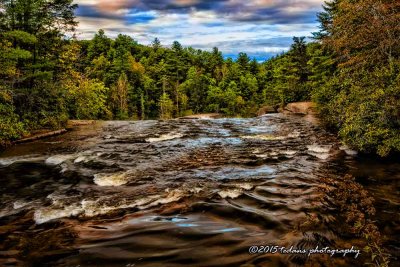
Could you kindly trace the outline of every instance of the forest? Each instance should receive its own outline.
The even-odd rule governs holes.
[[[115,39],[109,38],[101,28],[91,40],[78,40],[74,34],[77,23],[74,12],[77,7],[72,0],[0,0],[0,144],[4,146],[36,129],[58,129],[63,127],[69,119],[119,120],[169,119],[204,112],[218,112],[230,116],[253,117],[261,106],[282,106],[291,102],[311,100],[318,104],[320,116],[326,126],[338,134],[344,143],[361,152],[376,154],[384,157],[400,152],[400,2],[393,0],[336,0],[326,2],[316,18],[320,24],[320,30],[314,33],[312,38],[294,37],[289,51],[262,62],[252,59],[245,53],[240,53],[236,59],[224,58],[222,51],[215,47],[205,51],[183,46],[177,41],[170,44],[161,43],[157,38],[148,46],[137,43],[133,37],[121,34]]]

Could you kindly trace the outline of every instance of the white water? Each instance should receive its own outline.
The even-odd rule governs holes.
[[[100,186],[120,186],[125,184],[129,182],[128,175],[130,174],[127,172],[122,172],[124,173],[104,174],[95,174],[93,179],[94,183]]]
[[[165,134],[158,136],[160,137],[152,138],[147,138],[146,141],[150,143],[157,142],[165,141],[174,139],[181,138],[184,136],[182,133],[176,133],[172,132],[172,133]]]

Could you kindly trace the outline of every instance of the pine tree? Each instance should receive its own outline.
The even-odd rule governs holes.
[[[334,18],[338,15],[338,8],[339,0],[332,0],[328,1],[325,1],[323,7],[324,11],[317,14],[317,20],[319,24],[320,31],[316,32],[313,33],[314,38],[317,40],[321,40],[332,35],[333,27],[333,22]]]
[[[162,47],[161,44],[160,40],[156,37],[153,41],[151,45],[154,50],[157,50],[161,48]]]

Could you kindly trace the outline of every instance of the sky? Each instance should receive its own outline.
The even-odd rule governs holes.
[[[149,44],[157,37],[164,46],[170,46],[174,40],[178,41],[184,46],[191,46],[198,49],[210,50],[214,47],[218,47],[223,53],[225,57],[235,57],[240,52],[246,52],[250,57],[262,61],[289,49],[293,36],[311,36],[312,32],[317,31],[316,13],[322,10],[323,0],[74,0],[79,7],[76,11],[77,18],[79,22],[78,31],[78,38],[83,39],[91,38],[99,29],[103,29],[109,37],[115,38],[119,33],[126,34],[132,37],[141,44]]]

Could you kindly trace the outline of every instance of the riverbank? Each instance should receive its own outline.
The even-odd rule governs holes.
[[[10,141],[6,141],[0,142],[0,150],[4,149],[10,146],[20,144],[33,142],[39,140],[56,136],[64,134],[73,129],[76,127],[83,126],[91,125],[96,123],[96,120],[69,120],[64,128],[58,129],[41,129],[33,131],[25,135],[18,139]]]

